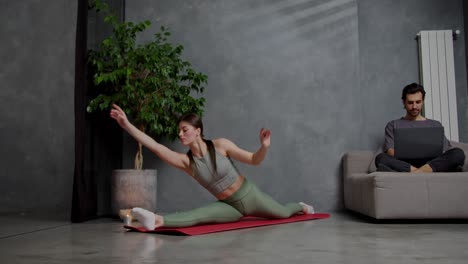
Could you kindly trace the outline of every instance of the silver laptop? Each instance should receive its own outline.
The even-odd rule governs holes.
[[[444,139],[444,127],[423,127],[421,128],[398,128],[394,130],[394,137],[395,157],[398,159],[407,160],[430,159],[437,157],[443,153]]]

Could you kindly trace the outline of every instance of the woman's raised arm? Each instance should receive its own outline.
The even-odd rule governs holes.
[[[190,163],[189,159],[186,154],[176,152],[157,142],[152,138],[140,130],[130,123],[124,111],[117,105],[113,104],[110,112],[110,116],[126,131],[137,141],[147,148],[152,152],[157,155],[160,159],[172,166],[182,170],[190,174]]]
[[[253,165],[259,165],[264,159],[270,146],[271,131],[263,128],[260,131],[260,141],[261,145],[259,149],[254,153],[245,150],[239,147],[231,141],[223,138],[216,140],[215,144],[217,144],[219,148],[224,150],[228,156],[233,158],[241,162]]]

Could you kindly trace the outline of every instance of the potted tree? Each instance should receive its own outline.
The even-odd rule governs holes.
[[[93,75],[93,86],[97,94],[88,104],[87,111],[108,111],[112,103],[118,104],[140,130],[158,138],[164,137],[173,140],[178,136],[177,119],[181,114],[191,112],[202,115],[205,99],[201,96],[195,97],[191,94],[201,94],[204,89],[203,85],[207,83],[207,76],[194,70],[189,62],[181,58],[183,46],[171,44],[168,40],[170,33],[163,25],[151,41],[144,43],[137,43],[136,36],[150,27],[151,21],[137,22],[119,21],[116,15],[109,8],[107,4],[98,0],[93,3],[93,7],[99,12],[104,12],[105,17],[104,21],[112,27],[113,34],[102,41],[98,49],[89,51],[89,68]],[[137,144],[133,170],[115,170],[112,176],[111,201],[112,213],[117,214],[119,209],[140,206],[155,210],[156,182],[156,170],[143,170],[143,159],[142,144]]]

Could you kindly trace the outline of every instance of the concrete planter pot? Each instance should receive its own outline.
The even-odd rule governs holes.
[[[112,172],[111,187],[111,208],[113,216],[118,216],[120,209],[130,209],[134,207],[140,207],[155,212],[156,208],[157,180],[157,170],[115,170]]]

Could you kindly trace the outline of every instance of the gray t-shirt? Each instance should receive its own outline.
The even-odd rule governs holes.
[[[441,123],[438,121],[430,119],[422,120],[415,121],[407,120],[402,117],[402,118],[394,120],[388,122],[385,128],[385,141],[383,146],[383,150],[385,153],[389,149],[394,147],[394,129],[399,128],[408,128],[431,127],[442,127]],[[452,147],[450,143],[444,136],[444,152]]]

